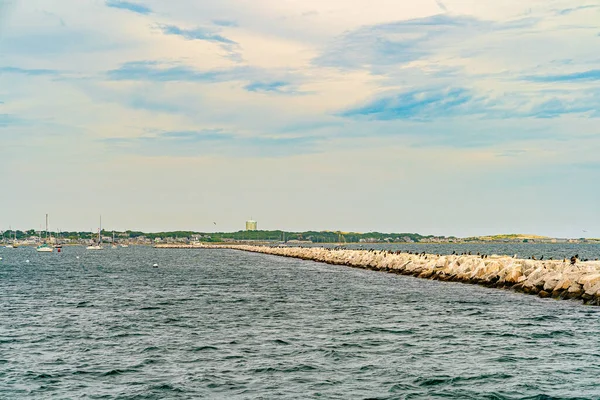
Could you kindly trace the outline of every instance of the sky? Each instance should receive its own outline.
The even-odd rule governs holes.
[[[0,0],[0,160],[2,165],[0,228],[40,229],[48,212],[52,229],[96,231],[101,213],[104,229],[226,231],[242,230],[247,219],[257,219],[259,229],[412,232],[424,234],[466,236],[502,233],[522,233],[564,237],[600,237],[600,3],[586,0],[507,0],[500,2],[473,0],[174,0]]]

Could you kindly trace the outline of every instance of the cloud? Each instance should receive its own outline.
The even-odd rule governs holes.
[[[600,118],[600,113],[599,109],[600,103],[597,99],[582,99],[570,100],[558,98],[552,98],[554,99],[547,100],[538,105],[534,106],[529,115],[539,118],[555,118],[567,114],[588,114],[588,117]]]
[[[220,70],[204,71],[199,71],[189,67],[180,65],[168,66],[155,61],[137,61],[123,64],[121,67],[108,71],[107,75],[109,79],[116,80],[148,81],[169,82],[185,81],[198,82],[214,82],[232,80],[242,78],[245,72],[250,72],[250,68],[242,68]]]
[[[566,82],[585,81],[600,81],[600,69],[596,70],[591,70],[566,74],[549,75],[533,76],[528,76],[524,79],[533,82],[554,83]]]
[[[233,135],[229,134],[225,134],[222,129],[206,129],[208,130],[194,131],[170,131],[159,134],[158,138],[162,139],[173,140],[184,142],[194,142],[211,141],[228,140],[233,138]]]
[[[448,10],[445,4],[440,0],[435,0],[437,5],[445,12],[448,12]]]
[[[9,114],[0,114],[0,128],[4,128],[10,126],[21,125],[23,121],[13,115]]]
[[[215,19],[217,20],[212,20],[212,23],[219,26],[226,27],[238,27],[238,23],[235,21],[231,20]]]
[[[600,6],[596,5],[585,5],[581,6],[570,8],[560,10],[556,11],[557,14],[562,15],[567,15],[577,11],[588,9],[595,9],[600,8]]]
[[[422,91],[414,91],[385,96],[370,101],[365,105],[349,109],[338,115],[345,117],[366,117],[377,120],[393,120],[397,119],[414,120],[429,120],[435,118],[452,116],[472,112],[482,112],[481,99],[477,99],[471,90],[463,88],[451,88],[447,89],[437,89]]]
[[[184,38],[187,40],[196,40],[212,42],[217,44],[228,53],[228,57],[233,61],[239,62],[242,61],[239,44],[234,41],[229,39],[210,29],[200,27],[193,29],[183,29],[174,25],[162,25],[160,27],[163,33],[167,35],[176,35]]]
[[[65,27],[67,26],[63,18],[56,14],[48,11],[43,10],[42,13],[58,21],[60,25],[60,26]]]
[[[531,118],[554,118],[571,114],[584,114],[588,117],[595,118],[600,117],[600,97],[594,90],[581,92],[574,96],[568,91],[537,92],[533,93],[523,92],[515,92],[501,96],[489,94],[464,87],[451,87],[447,88],[424,88],[407,92],[388,94],[371,99],[364,104],[347,109],[337,114],[342,117],[356,119],[363,119],[379,121],[398,120],[431,121],[459,117],[477,117],[481,119],[493,119],[497,120]]]
[[[438,14],[429,17],[397,22],[366,26],[347,33],[337,39],[320,55],[312,61],[316,66],[327,66],[348,69],[372,68],[376,66],[388,67],[401,65],[436,55],[448,48],[455,48],[460,43],[473,38],[501,31],[522,29],[535,25],[537,20],[529,18],[505,22],[488,21],[465,15]]]
[[[196,131],[163,131],[134,138],[108,138],[100,140],[114,151],[151,157],[158,156],[195,157],[222,155],[240,157],[279,157],[300,154],[313,153],[317,151],[316,143],[319,139],[315,137],[268,137],[236,135],[221,129],[207,129]]]
[[[301,94],[288,82],[281,81],[265,82],[261,82],[257,81],[249,84],[244,87],[244,89],[251,92],[275,93],[280,94]]]
[[[6,73],[7,74],[17,74],[31,76],[53,76],[60,75],[59,71],[47,69],[29,69],[17,67],[0,67],[0,74]]]
[[[144,5],[137,3],[130,2],[117,0],[106,0],[106,6],[114,8],[126,10],[131,11],[138,14],[146,15],[152,13],[152,10],[148,7]]]
[[[282,94],[306,94],[309,92],[301,92],[296,89],[296,85],[304,79],[302,75],[283,70],[271,70],[244,66],[207,70],[199,70],[189,66],[173,63],[164,63],[157,61],[146,60],[125,63],[117,68],[106,72],[107,79],[118,81],[178,82],[197,82],[201,83],[234,82],[245,83],[244,90],[251,92],[266,92]],[[272,77],[276,80],[268,80]]]
[[[172,25],[166,25],[162,27],[163,33],[173,35],[178,35],[183,37],[188,40],[202,40],[220,43],[229,44],[237,44],[237,43],[220,35],[209,30],[203,28],[189,29],[182,29],[176,26]]]
[[[403,64],[426,56],[432,53],[430,42],[439,39],[448,38],[451,34],[456,41],[458,35],[466,36],[469,32],[489,29],[490,23],[481,21],[472,17],[462,16],[437,15],[430,17],[405,21],[363,27],[348,33],[341,37],[320,56],[314,60],[314,64],[328,66],[337,66],[345,68],[355,68],[375,64],[380,65]]]

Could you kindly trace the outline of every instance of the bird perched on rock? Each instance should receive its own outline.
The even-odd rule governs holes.
[[[544,258],[543,254],[540,258],[540,260],[543,260]]]
[[[572,256],[570,260],[571,265],[574,265],[577,261],[578,255],[574,255],[576,256]]]

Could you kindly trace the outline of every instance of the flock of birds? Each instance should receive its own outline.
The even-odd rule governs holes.
[[[400,250],[396,251],[386,250],[377,250],[372,248],[367,250],[369,252],[383,252],[385,258],[386,254],[397,254],[395,255],[405,254],[416,255],[420,257],[424,257],[424,259],[428,259],[428,256],[432,256],[424,252],[418,253],[419,252],[405,251]],[[485,259],[489,257],[489,255],[478,252],[473,255],[471,251],[459,253],[460,252],[453,251],[451,255],[463,256],[468,255],[470,256],[475,255],[481,258],[481,259]],[[587,259],[589,258],[580,259],[578,254],[574,254],[569,260],[570,264],[573,265],[580,261],[586,262],[591,260]],[[330,251],[343,250],[349,250],[345,247],[341,246],[330,248],[326,249]],[[538,259],[534,254],[528,258],[534,260],[545,260],[543,255]],[[434,254],[433,256],[439,257],[443,256],[440,254]],[[563,262],[567,263],[567,257],[563,258]],[[518,258],[518,254],[514,254],[513,258]],[[553,257],[549,257],[548,260],[553,260]],[[595,260],[596,261],[600,260],[597,257]]]

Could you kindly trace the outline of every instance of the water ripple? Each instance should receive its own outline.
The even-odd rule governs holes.
[[[39,255],[29,248],[1,249],[0,280],[0,398],[179,399],[213,398],[242,399],[254,398],[409,399],[600,399],[600,352],[600,311],[574,302],[548,300],[475,286],[426,280],[298,260],[224,250],[162,250],[135,247],[95,253],[67,246],[61,254]],[[564,248],[525,248],[558,256]]]

